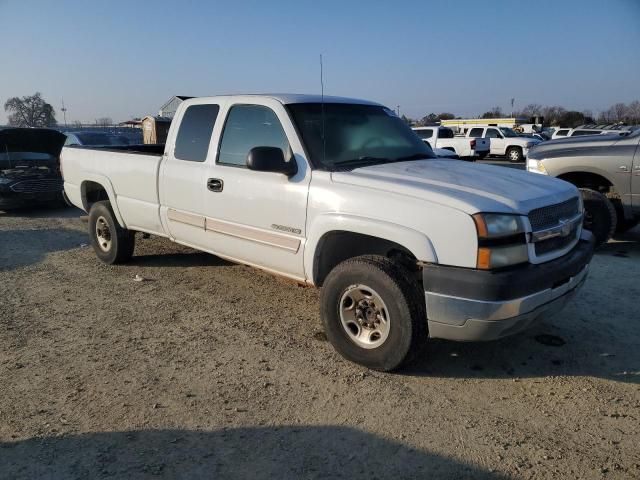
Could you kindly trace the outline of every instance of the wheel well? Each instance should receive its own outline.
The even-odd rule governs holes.
[[[105,188],[100,184],[96,182],[91,181],[87,181],[82,183],[82,194],[83,204],[86,210],[88,211],[93,203],[104,200],[109,200],[108,194]]]
[[[605,194],[613,191],[613,185],[609,180],[602,176],[594,173],[586,172],[571,172],[560,175],[557,177],[574,185],[579,188],[587,188],[598,191]]]
[[[455,152],[455,149],[452,147],[445,147],[442,149],[446,150],[450,150],[449,151]]]
[[[350,258],[363,255],[379,255],[395,259],[411,272],[415,272],[417,279],[421,281],[416,257],[407,249],[398,243],[369,235],[345,231],[333,231],[325,234],[318,243],[314,259],[314,282],[316,286],[320,287],[331,270],[340,263]]]
[[[516,145],[511,145],[507,147],[506,151],[508,151],[512,149],[519,149],[521,151],[524,149],[520,146]]]

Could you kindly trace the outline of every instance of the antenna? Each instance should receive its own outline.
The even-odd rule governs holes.
[[[322,157],[323,155],[322,161],[323,165],[326,165],[325,161],[326,159],[326,148],[325,125],[324,97],[323,65],[323,56],[324,55],[320,54],[320,73],[321,95],[321,111],[322,133],[322,144],[323,148]]]

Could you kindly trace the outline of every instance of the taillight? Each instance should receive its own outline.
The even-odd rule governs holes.
[[[470,147],[473,149],[475,149],[476,145],[476,141],[474,138],[470,143]]]
[[[59,165],[60,173],[63,179],[64,179],[63,168],[63,158],[62,153],[60,153],[59,158]]]

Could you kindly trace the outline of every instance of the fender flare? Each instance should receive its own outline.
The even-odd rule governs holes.
[[[107,177],[99,174],[91,173],[87,173],[81,184],[81,196],[83,209],[87,212],[89,212],[89,205],[86,194],[86,183],[91,182],[96,183],[102,186],[106,192],[116,219],[122,228],[126,228],[126,225],[119,210],[116,200],[117,197],[113,186]]]
[[[356,215],[341,213],[327,213],[316,216],[307,234],[307,238],[305,243],[303,260],[305,274],[309,282],[313,283],[315,276],[315,259],[320,241],[328,233],[338,231],[368,235],[394,242],[406,248],[421,262],[437,263],[437,257],[432,242],[425,234],[401,225],[383,220],[369,218]]]

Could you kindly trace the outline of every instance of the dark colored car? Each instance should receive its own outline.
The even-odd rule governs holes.
[[[0,210],[7,210],[37,204],[63,200],[63,182],[60,170],[59,156],[66,137],[56,130],[31,128],[10,128],[0,130]]]

